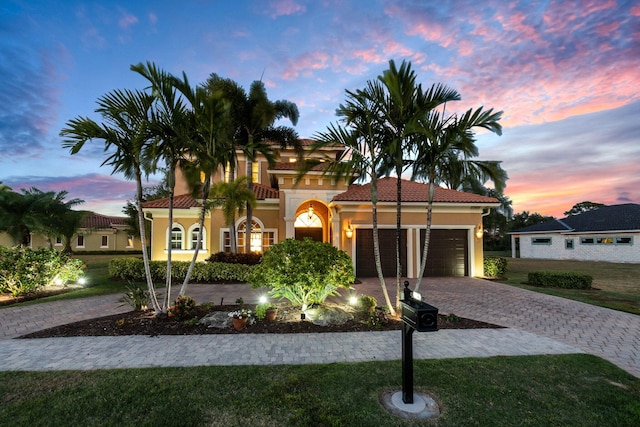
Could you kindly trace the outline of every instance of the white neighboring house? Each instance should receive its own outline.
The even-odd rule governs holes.
[[[555,219],[510,232],[512,247],[512,257],[518,258],[551,259],[601,261],[620,263],[640,263],[640,204],[619,204],[605,207],[560,219]]]

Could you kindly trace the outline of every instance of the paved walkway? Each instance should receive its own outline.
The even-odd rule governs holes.
[[[398,331],[362,333],[280,334],[244,334],[240,335],[91,337],[12,340],[17,336],[48,327],[104,315],[128,311],[129,306],[120,306],[117,295],[106,296],[0,309],[0,370],[38,370],[211,365],[331,363],[341,361],[396,360],[401,358],[401,335]],[[508,329],[462,330],[443,330],[433,333],[414,333],[414,357],[418,359],[537,354],[591,353],[609,360],[632,374],[640,377],[640,317],[473,278],[428,279],[420,288],[425,300],[443,312],[499,324]],[[247,303],[256,302],[259,293],[245,285],[192,285],[187,292],[199,302],[209,301],[231,303],[241,296]],[[355,286],[357,292],[375,296],[382,305],[383,301],[378,280],[368,279]],[[388,280],[391,295],[395,296],[395,282]]]

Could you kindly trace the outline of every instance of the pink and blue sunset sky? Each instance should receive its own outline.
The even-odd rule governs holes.
[[[301,137],[311,137],[335,119],[335,109],[344,99],[345,89],[356,90],[387,68],[389,59],[410,61],[424,87],[440,82],[458,90],[463,98],[455,110],[483,106],[503,111],[503,135],[478,134],[479,159],[500,160],[509,175],[506,191],[516,213],[527,211],[560,217],[575,204],[586,200],[608,204],[640,203],[640,1],[587,0],[577,1],[456,0],[452,1],[363,0],[141,1],[51,1],[3,0],[0,9],[0,181],[17,191],[34,186],[42,190],[68,191],[68,197],[86,200],[79,208],[120,216],[125,201],[134,198],[135,185],[100,165],[104,157],[102,142],[94,142],[74,157],[61,147],[59,132],[68,120],[79,115],[99,118],[94,112],[96,98],[116,88],[142,89],[146,82],[128,67],[147,60],[174,74],[186,73],[192,83],[203,82],[211,72],[228,77],[247,87],[262,76],[271,100],[286,99],[295,102],[301,111],[297,131]]]

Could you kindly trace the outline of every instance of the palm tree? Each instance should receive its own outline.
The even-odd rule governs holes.
[[[441,182],[450,181],[459,186],[464,182],[486,181],[489,177],[501,192],[506,180],[506,174],[497,162],[483,162],[469,160],[478,155],[478,149],[475,143],[474,128],[483,128],[500,135],[502,127],[499,123],[502,112],[495,112],[491,109],[484,111],[481,107],[475,110],[470,109],[461,115],[445,116],[444,107],[442,112],[433,110],[424,115],[415,123],[413,137],[415,156],[413,167],[413,178],[425,180],[429,184],[426,232],[419,274],[415,290],[419,289],[426,265],[430,236],[435,186]]]
[[[149,174],[146,158],[152,138],[149,128],[150,111],[154,100],[153,96],[141,91],[121,90],[115,90],[97,99],[98,106],[96,110],[102,117],[103,122],[99,124],[89,118],[80,116],[67,122],[66,126],[61,130],[60,135],[65,138],[62,144],[64,148],[69,148],[72,155],[77,154],[84,146],[87,141],[98,140],[104,141],[106,152],[114,150],[101,164],[112,166],[112,173],[123,173],[126,178],[136,180],[136,200],[138,216],[138,222],[142,247],[146,281],[153,308],[157,315],[162,311],[158,303],[150,271],[149,260],[145,232],[145,220],[142,206],[143,196],[142,177]]]
[[[29,245],[31,233],[39,233],[49,238],[49,243],[52,247],[51,237],[59,236],[61,227],[69,225],[73,216],[72,206],[82,203],[81,199],[73,199],[65,202],[66,190],[57,193],[52,191],[44,192],[36,188],[33,188],[17,193],[7,189],[0,191],[0,230],[6,231],[14,240],[15,244],[24,247]]]
[[[401,235],[402,173],[413,164],[406,156],[411,150],[416,125],[420,118],[444,102],[459,99],[459,94],[443,85],[433,85],[429,91],[424,92],[421,85],[416,83],[417,76],[411,67],[411,63],[403,61],[400,67],[396,67],[395,63],[392,59],[389,63],[389,67],[377,80],[383,85],[377,92],[377,102],[381,105],[382,113],[381,128],[385,130],[381,133],[386,139],[385,145],[386,161],[381,165],[380,174],[389,175],[394,172],[397,177],[396,200],[396,307],[400,308],[401,282]]]
[[[264,156],[271,167],[275,161],[272,147],[273,143],[279,144],[281,148],[292,147],[301,152],[297,133],[292,128],[285,126],[273,126],[277,120],[285,118],[290,120],[294,127],[297,123],[299,114],[296,104],[286,100],[271,101],[268,98],[263,81],[254,81],[251,85],[248,95],[237,83],[227,79],[223,79],[213,73],[206,84],[209,89],[221,91],[233,105],[231,109],[231,122],[235,124],[233,141],[235,146],[241,149],[245,157],[246,175],[248,177],[247,186],[249,190],[253,191],[253,164],[259,154]],[[247,223],[249,236],[251,232],[253,206],[247,204]],[[245,244],[245,252],[250,252],[250,242],[248,238]]]
[[[347,91],[347,99],[345,104],[341,104],[337,110],[337,114],[345,126],[331,124],[325,132],[317,133],[314,137],[315,142],[310,149],[316,151],[324,147],[338,144],[347,148],[336,158],[325,157],[322,162],[308,160],[300,171],[300,176],[304,175],[310,168],[318,164],[323,164],[323,174],[329,174],[337,179],[345,178],[351,181],[356,178],[363,179],[369,178],[371,191],[373,235],[373,246],[376,269],[386,304],[391,314],[395,316],[395,310],[390,300],[387,289],[381,264],[377,214],[378,193],[377,186],[378,177],[377,172],[385,154],[380,145],[379,130],[379,105],[374,102],[375,83],[368,82],[366,88],[355,92]]]
[[[246,206],[256,207],[256,198],[254,192],[247,187],[248,177],[242,176],[231,182],[219,182],[212,187],[213,205],[221,207],[224,218],[230,229],[230,243],[232,252],[237,253],[236,229],[235,224],[236,213],[242,214]],[[250,232],[251,228],[248,223],[246,227],[247,237],[245,240],[250,240]]]
[[[199,227],[195,250],[191,262],[184,279],[179,295],[184,295],[196,262],[201,245],[206,214],[211,208],[209,201],[212,177],[217,170],[233,160],[233,151],[226,145],[225,130],[229,128],[229,113],[228,102],[224,100],[221,93],[213,93],[204,86],[193,88],[189,85],[185,75],[182,80],[176,81],[176,86],[180,93],[190,102],[194,117],[194,126],[192,132],[193,145],[190,154],[190,162],[184,163],[183,170],[190,186],[194,197],[201,199],[202,206],[199,219]]]
[[[131,65],[131,69],[147,79],[151,85],[150,93],[154,98],[154,102],[150,112],[150,130],[154,136],[154,143],[150,145],[150,153],[149,164],[152,171],[158,170],[158,160],[164,160],[170,192],[169,197],[169,206],[168,221],[170,228],[173,223],[173,209],[175,182],[175,175],[178,165],[187,159],[188,154],[192,151],[192,130],[194,126],[194,118],[176,87],[178,84],[189,85],[184,74],[185,81],[181,82],[175,77],[165,71],[160,69],[154,63]],[[171,301],[172,267],[172,249],[170,244],[167,249],[166,283],[163,301],[161,307],[165,314]]]

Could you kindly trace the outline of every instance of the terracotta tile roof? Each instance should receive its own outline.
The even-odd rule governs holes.
[[[271,199],[279,199],[279,191],[268,186],[263,184],[254,183],[253,186],[255,195],[258,200]]]
[[[182,194],[184,195],[174,196],[174,209],[187,209],[197,207],[201,207],[201,204],[188,194]],[[159,199],[150,201],[143,203],[143,208],[169,208],[169,198]]]
[[[125,225],[126,217],[107,216],[91,212],[82,220],[81,228],[111,228],[116,225]]]
[[[496,203],[499,201],[494,198],[437,187],[435,187],[434,202],[441,203]],[[402,194],[401,198],[403,202],[421,202],[423,203],[428,201],[428,184],[405,180],[402,180]],[[370,191],[371,183],[361,185],[353,184],[349,186],[347,191],[334,197],[332,201],[371,201],[371,196]],[[396,202],[396,189],[397,179],[392,177],[378,179],[378,202]]]
[[[174,197],[174,209],[183,209],[198,208],[202,206],[201,203],[196,200],[191,196],[187,194],[184,194]],[[268,186],[256,183],[253,185],[257,200],[274,199],[279,199],[279,191]],[[143,203],[143,208],[150,208],[169,209],[169,198],[164,198]]]

